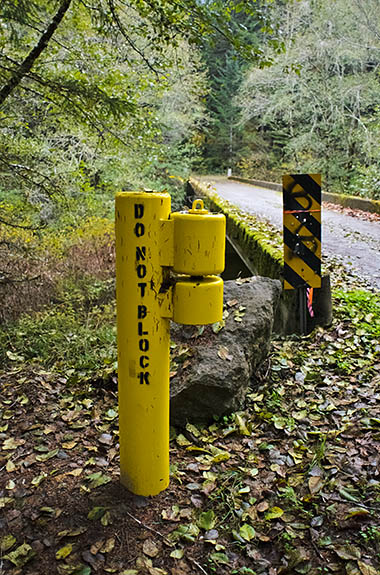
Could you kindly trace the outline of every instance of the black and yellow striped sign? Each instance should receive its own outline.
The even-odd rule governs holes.
[[[301,287],[311,287],[316,288],[321,287],[321,174],[300,174],[283,176],[283,210],[284,254],[284,289],[293,289]]]

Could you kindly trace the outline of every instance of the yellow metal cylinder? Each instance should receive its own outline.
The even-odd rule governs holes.
[[[225,216],[221,214],[212,214],[203,208],[203,200],[195,200],[192,209],[188,212],[175,212],[170,216],[174,223],[174,262],[173,269],[176,273],[199,276],[203,276],[222,273],[225,266],[225,242],[226,224]]]
[[[146,496],[157,494],[169,485],[169,320],[161,317],[159,293],[168,272],[159,264],[160,219],[168,219],[170,211],[170,197],[167,193],[124,192],[116,195],[116,280],[117,302],[120,455],[120,465],[121,483],[133,493]]]
[[[178,323],[188,325],[211,324],[222,320],[223,314],[223,283],[222,279],[216,276],[207,276],[202,278],[180,277],[175,283],[173,295],[173,320]]]

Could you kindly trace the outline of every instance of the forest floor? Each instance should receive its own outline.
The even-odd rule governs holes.
[[[328,330],[317,329],[310,335],[274,339],[270,357],[257,375],[243,409],[205,427],[187,424],[185,428],[173,430],[170,446],[171,480],[169,488],[154,498],[132,496],[119,482],[117,395],[116,375],[112,366],[100,376],[75,371],[68,359],[49,368],[40,361],[26,361],[19,346],[16,333],[12,349],[8,353],[9,367],[0,374],[0,508],[0,572],[30,575],[112,573],[127,575],[248,574],[322,574],[375,575],[380,572],[380,374],[380,296],[361,290],[334,291],[334,323]],[[180,345],[173,349],[172,369],[186,369],[186,354]],[[54,356],[54,331],[44,333],[47,349]],[[68,346],[73,335],[67,331]]]

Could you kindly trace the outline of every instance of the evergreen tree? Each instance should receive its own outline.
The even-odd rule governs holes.
[[[239,121],[239,106],[236,101],[236,97],[247,69],[253,60],[258,66],[265,66],[271,62],[264,53],[262,45],[269,42],[275,52],[283,48],[273,26],[269,22],[271,12],[265,2],[257,2],[255,17],[243,10],[231,10],[230,21],[231,34],[243,37],[246,46],[251,50],[245,50],[244,54],[239,53],[223,36],[218,37],[217,41],[212,43],[206,43],[202,53],[208,72],[210,90],[207,99],[207,108],[209,115],[209,123],[204,142],[203,169],[212,172],[227,172],[228,168],[234,169],[238,163],[246,143],[246,135]]]

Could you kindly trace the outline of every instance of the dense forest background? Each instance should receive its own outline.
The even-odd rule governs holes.
[[[212,52],[209,62],[211,93],[208,99],[208,113],[211,120],[207,134],[203,162],[209,169],[225,171],[228,166],[243,175],[281,181],[281,173],[302,172],[322,172],[325,187],[334,192],[380,198],[379,172],[379,111],[380,3],[376,0],[355,0],[351,2],[320,0],[302,0],[289,2],[274,2],[269,16],[284,50],[277,51],[263,42],[255,27],[247,33],[261,44],[268,66],[262,66],[237,59],[228,51]]]
[[[284,172],[322,172],[325,188],[337,192],[380,198],[379,134],[380,126],[379,64],[380,60],[380,0],[335,1],[311,0],[241,2],[237,0],[148,0],[55,0],[4,0],[0,7],[0,285],[6,304],[0,313],[3,320],[17,316],[21,292],[24,306],[35,307],[58,293],[63,276],[83,280],[84,270],[102,280],[113,275],[113,198],[118,189],[169,189],[175,210],[183,204],[184,182],[191,171],[226,174],[228,168],[241,175],[278,181]]]

